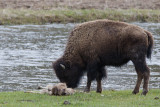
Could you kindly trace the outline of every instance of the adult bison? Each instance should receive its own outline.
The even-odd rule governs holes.
[[[133,89],[133,94],[137,94],[139,92],[139,88],[143,78],[144,79],[143,90],[142,95],[146,95],[148,91],[148,86],[150,71],[146,64],[146,56],[150,59],[153,45],[153,38],[151,34],[147,31],[137,26],[121,22],[117,22],[109,20],[95,20],[97,21],[92,21],[81,24],[75,27],[71,33],[63,56],[53,63],[53,68],[57,76],[61,82],[65,82],[68,87],[76,88],[84,72],[87,71],[87,83],[86,87],[84,91],[89,93],[90,89],[91,83],[95,78],[97,82],[97,92],[102,92],[101,82],[102,78],[107,76],[106,75],[104,66],[115,66],[119,67],[125,64],[131,60],[135,67],[138,76],[137,83],[134,90]]]

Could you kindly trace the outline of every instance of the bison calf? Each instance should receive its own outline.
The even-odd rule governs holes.
[[[76,91],[71,88],[67,88],[66,84],[64,83],[59,83],[54,86],[52,85],[47,85],[46,87],[42,87],[40,86],[37,88],[41,90],[39,91],[26,91],[26,93],[33,93],[46,94],[59,96],[64,95],[71,95],[75,93]]]
[[[146,64],[146,57],[150,58],[152,50],[153,44],[153,38],[151,33],[137,26],[121,22],[117,22],[109,20],[95,20],[97,21],[92,21],[81,24],[75,27],[71,33],[63,56],[53,63],[53,68],[57,76],[61,82],[65,82],[68,87],[76,88],[84,72],[87,71],[87,84],[84,92],[89,92],[90,90],[91,83],[95,78],[97,82],[97,92],[102,92],[101,82],[102,78],[106,76],[106,72],[104,68],[106,66],[115,66],[119,67],[125,64],[131,60],[135,67],[138,76],[137,83],[133,91],[133,95],[139,92],[139,88],[143,78],[144,79],[142,95],[146,95],[148,91],[148,86],[150,71]]]

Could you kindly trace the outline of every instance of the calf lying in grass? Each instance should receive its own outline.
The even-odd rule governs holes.
[[[75,92],[76,91],[71,88],[67,88],[66,84],[64,83],[59,83],[54,86],[52,85],[48,85],[45,87],[39,87],[37,88],[41,90],[35,91],[27,91],[27,93],[38,93],[42,94],[57,95],[59,96],[64,95],[71,95],[75,93]]]

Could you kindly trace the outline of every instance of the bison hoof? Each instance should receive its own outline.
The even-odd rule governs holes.
[[[96,91],[97,93],[101,93],[103,91]]]
[[[89,89],[85,89],[84,92],[89,93],[91,91]]]
[[[149,92],[146,90],[142,90],[144,91],[140,94],[143,95],[145,95]]]
[[[139,91],[135,91],[135,89],[132,93],[132,94],[136,94],[140,92]]]
[[[97,93],[101,93],[103,91],[101,89],[96,91]]]

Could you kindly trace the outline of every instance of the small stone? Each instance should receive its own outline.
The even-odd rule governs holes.
[[[63,105],[64,104],[66,105],[69,104],[71,103],[68,101],[64,101]]]
[[[105,95],[101,94],[102,97],[105,97],[103,96]]]
[[[157,100],[160,98],[158,97],[153,98],[156,100]]]

